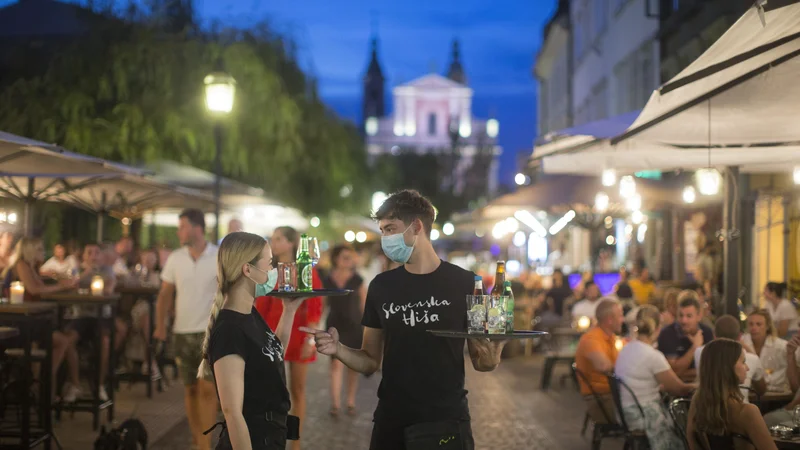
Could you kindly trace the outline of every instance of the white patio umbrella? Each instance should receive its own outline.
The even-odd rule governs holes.
[[[800,142],[800,129],[797,125],[797,118],[800,111],[800,85],[797,81],[800,65],[800,0],[760,0],[752,7],[722,36],[703,54],[671,80],[655,91],[637,119],[625,133],[611,140],[612,145],[634,137],[641,141],[692,147],[721,146],[737,148],[753,146],[792,144]]]
[[[111,162],[98,158],[71,152],[57,146],[3,132],[0,132],[0,196],[11,197],[24,203],[23,226],[26,235],[32,232],[32,208],[34,202],[48,199],[79,189],[100,179],[118,177],[125,175],[143,176],[147,171]]]

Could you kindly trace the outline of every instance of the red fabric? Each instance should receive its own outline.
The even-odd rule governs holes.
[[[312,349],[310,358],[302,359],[302,345],[306,342],[307,334],[299,331],[299,327],[305,327],[311,324],[319,324],[323,310],[322,297],[314,297],[304,301],[296,313],[291,329],[290,342],[285,354],[285,361],[296,362],[312,362],[316,360],[316,350]],[[256,298],[255,303],[256,308],[272,330],[276,330],[283,310],[283,304],[280,298],[265,296]],[[316,267],[312,272],[313,276],[312,287],[320,290],[323,286]]]

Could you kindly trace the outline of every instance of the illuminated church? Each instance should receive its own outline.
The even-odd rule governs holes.
[[[451,152],[456,148],[461,156],[455,167],[455,194],[463,191],[466,182],[465,173],[473,163],[473,157],[479,151],[492,156],[487,180],[488,194],[493,194],[497,188],[498,158],[503,151],[497,144],[499,125],[496,119],[482,119],[474,117],[472,110],[473,90],[469,87],[466,73],[462,64],[459,42],[453,41],[451,59],[446,75],[431,73],[392,88],[393,102],[393,111],[387,115],[385,105],[385,77],[379,61],[377,39],[373,38],[370,61],[363,79],[362,128],[366,138],[367,153],[372,159],[383,154],[397,155],[402,151],[413,151],[419,153],[440,153]]]

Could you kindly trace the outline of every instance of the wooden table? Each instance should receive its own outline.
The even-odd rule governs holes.
[[[127,373],[117,374],[117,379],[122,381],[139,382],[145,382],[147,387],[147,394],[148,398],[152,398],[152,392],[153,370],[152,363],[153,359],[153,347],[151,338],[155,323],[155,306],[160,288],[153,286],[121,286],[116,289],[116,292],[124,296],[130,296],[143,299],[147,302],[150,329],[144,331],[147,333],[149,343],[146,347],[146,365],[147,371],[145,374],[137,373]],[[161,383],[159,387],[161,390]]]
[[[58,307],[57,320],[60,329],[62,324],[65,310],[71,306],[92,306],[100,308],[100,315],[98,319],[102,319],[102,311],[106,306],[110,307],[109,344],[108,372],[106,382],[106,391],[108,395],[108,401],[102,403],[99,398],[100,383],[95,383],[94,387],[93,398],[89,400],[78,399],[73,405],[57,404],[56,413],[59,418],[61,410],[91,412],[93,416],[93,429],[98,430],[100,414],[103,409],[108,409],[108,421],[113,423],[114,415],[114,383],[116,356],[114,343],[116,327],[114,323],[117,303],[120,297],[118,294],[104,295],[97,295],[85,294],[74,291],[42,295],[42,300],[55,303]],[[96,380],[100,379],[102,367],[100,363],[102,356],[102,334],[99,329],[96,334],[95,351],[95,356],[97,363]]]
[[[4,340],[13,338],[19,336],[19,328],[0,326],[0,340]]]
[[[45,449],[50,449],[53,436],[51,408],[52,364],[52,334],[56,320],[57,305],[51,303],[37,302],[30,302],[19,304],[0,304],[0,324],[11,324],[18,328],[18,332],[23,342],[23,356],[15,361],[24,365],[30,365],[34,362],[32,356],[32,346],[34,327],[41,336],[41,343],[45,350],[45,356],[42,364],[40,390],[40,395],[42,418],[42,430],[31,431],[30,395],[21,395],[21,421],[19,431],[4,429],[0,433],[0,437],[7,438],[19,438],[20,448],[31,448],[43,443]],[[22,382],[24,390],[28,392],[33,382],[31,370],[23,370]]]

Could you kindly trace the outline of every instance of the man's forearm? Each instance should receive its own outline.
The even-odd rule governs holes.
[[[170,309],[170,300],[167,295],[159,294],[156,304],[156,318],[155,316],[156,323],[151,325],[154,330],[161,330],[165,327],[167,311]]]
[[[365,351],[361,349],[353,349],[345,346],[340,343],[335,357],[340,360],[345,365],[352,370],[364,374],[369,375],[377,371],[380,365],[380,362],[371,356]]]
[[[689,369],[694,358],[694,353],[696,349],[693,345],[682,357],[678,358],[671,364],[673,369],[678,376],[680,376]]]

